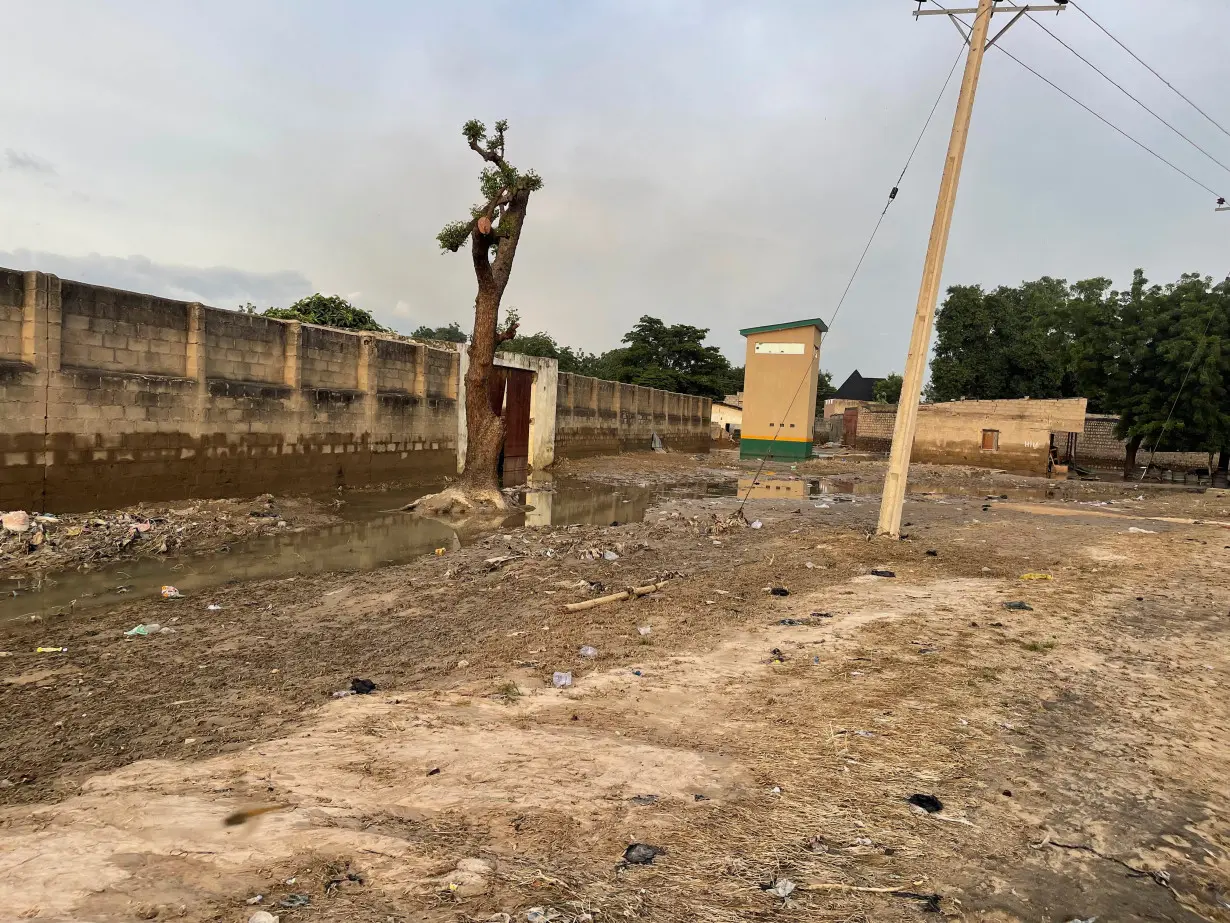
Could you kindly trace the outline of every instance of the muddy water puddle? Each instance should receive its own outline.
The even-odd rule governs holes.
[[[453,550],[488,533],[459,533],[446,523],[405,513],[399,508],[428,491],[357,491],[349,494],[340,512],[342,523],[249,539],[212,553],[144,558],[113,563],[87,571],[73,570],[23,575],[7,582],[0,594],[0,622],[23,617],[62,614],[159,594],[163,586],[172,586],[185,596],[206,598],[209,590],[222,584],[326,572],[360,572],[406,562],[439,549]],[[642,521],[648,508],[661,500],[734,496],[734,483],[688,482],[654,486],[612,485],[544,479],[514,497],[526,509],[514,511],[502,523],[503,528],[573,525],[611,525]]]

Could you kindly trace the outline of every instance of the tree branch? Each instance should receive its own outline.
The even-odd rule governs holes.
[[[513,321],[503,332],[498,332],[496,341],[497,348],[501,343],[509,341],[516,337],[519,324],[517,321]]]
[[[501,239],[492,268],[492,275],[498,291],[501,295],[508,283],[527,208],[530,192],[521,191],[514,194],[503,214],[501,221]]]

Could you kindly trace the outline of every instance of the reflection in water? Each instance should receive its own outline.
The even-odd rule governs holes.
[[[32,614],[65,613],[136,597],[157,595],[162,584],[173,584],[186,596],[203,596],[208,589],[224,583],[325,572],[360,572],[409,561],[441,547],[452,550],[481,535],[460,536],[446,523],[398,511],[403,504],[423,493],[375,492],[350,495],[342,513],[348,520],[329,526],[250,539],[234,544],[228,551],[192,556],[141,559],[116,563],[89,572],[67,571],[9,581],[0,600],[0,621]],[[533,509],[515,513],[504,521],[504,527],[585,524],[606,526],[643,520],[646,510],[662,496],[702,497],[734,494],[733,485],[687,484],[667,488],[621,487],[561,481],[552,490],[550,480],[540,480],[517,499]]]
[[[740,478],[738,486],[739,496],[752,499],[795,498],[806,497],[816,489],[819,481],[805,479],[762,476],[758,478]]]

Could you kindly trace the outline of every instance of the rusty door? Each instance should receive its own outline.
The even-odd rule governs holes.
[[[533,372],[517,369],[504,369],[507,379],[504,413],[505,421],[504,456],[502,482],[504,486],[515,486],[526,482],[528,473],[530,407],[533,378]]]

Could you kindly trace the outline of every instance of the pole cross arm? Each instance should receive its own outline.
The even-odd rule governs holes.
[[[1059,12],[1067,9],[1067,3],[1062,4],[1032,4],[1023,6],[1003,5],[997,5],[992,12],[1022,14],[1028,12]],[[938,9],[917,9],[911,14],[916,18],[921,16],[975,14],[979,11],[976,7],[970,8]]]

